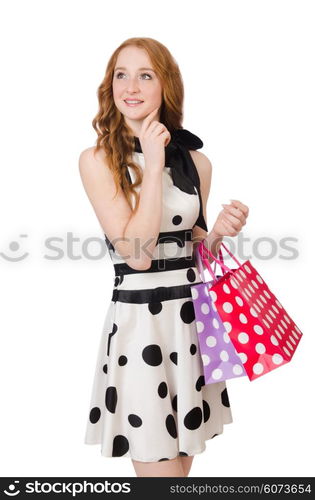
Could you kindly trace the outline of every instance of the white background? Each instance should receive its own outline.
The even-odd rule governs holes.
[[[207,451],[195,457],[190,476],[300,476],[315,475],[310,453],[314,448],[314,310],[313,303],[314,201],[314,50],[315,42],[313,1],[250,0],[226,1],[177,0],[153,2],[60,1],[1,2],[1,169],[0,197],[1,211],[0,269],[1,275],[1,363],[1,475],[6,476],[135,476],[130,459],[100,457],[100,446],[83,444],[95,363],[103,321],[112,291],[114,275],[109,255],[97,257],[104,246],[103,233],[83,189],[78,168],[78,157],[82,150],[95,144],[96,136],[91,124],[98,107],[96,93],[110,55],[123,40],[135,36],[147,36],[158,40],[168,47],[180,66],[185,86],[184,126],[205,141],[203,151],[213,163],[213,178],[207,210],[209,231],[224,203],[237,198],[250,207],[250,214],[242,235],[249,239],[235,254],[242,261],[249,257],[304,334],[292,362],[252,382],[244,378],[230,380],[227,384],[234,421],[225,427],[223,435],[207,443]],[[272,238],[275,252],[270,258],[270,242],[259,244],[259,253],[252,251],[258,238]],[[296,250],[296,257],[281,244],[282,238],[295,238],[288,245]],[[48,249],[47,241],[53,237],[60,253]],[[240,238],[225,238],[234,245]],[[76,239],[71,246],[66,234]]]

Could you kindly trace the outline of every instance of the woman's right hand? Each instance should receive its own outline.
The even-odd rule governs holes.
[[[165,163],[165,148],[171,140],[171,135],[165,125],[159,122],[156,118],[158,118],[158,112],[159,106],[149,113],[143,121],[139,137],[142,151],[144,155],[146,165],[150,168],[163,170]]]

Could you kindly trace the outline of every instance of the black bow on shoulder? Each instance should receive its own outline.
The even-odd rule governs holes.
[[[171,134],[171,139],[169,143],[165,148],[165,166],[171,168],[171,174],[174,185],[183,191],[189,194],[197,194],[195,191],[194,186],[199,187],[199,179],[196,175],[195,166],[189,153],[189,150],[196,150],[203,147],[203,143],[201,139],[186,129],[175,129]],[[142,152],[140,141],[138,137],[134,136],[136,152]]]
[[[203,147],[203,142],[199,137],[186,129],[176,129],[170,132],[171,138],[170,142],[165,148],[165,166],[170,167],[170,171],[174,185],[182,191],[199,196],[200,204],[200,212],[197,220],[195,224],[208,231],[203,215],[201,194],[200,193],[200,181],[198,172],[190,154],[188,150],[196,150]],[[135,152],[142,152],[140,141],[138,137],[134,136]]]

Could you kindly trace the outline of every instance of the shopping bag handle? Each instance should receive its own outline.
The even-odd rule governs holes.
[[[198,247],[196,247],[195,250],[195,260],[196,266],[203,282],[206,283],[207,281],[204,271],[204,267],[201,256],[200,252],[198,251]],[[215,263],[214,272],[215,272],[217,263]]]
[[[198,268],[200,274],[201,274],[204,281],[206,281],[204,277],[203,268],[204,268],[202,259],[201,258],[201,254],[199,250],[198,252],[199,245],[205,241],[203,240],[202,240],[197,247],[195,251],[196,258],[199,266],[201,268],[201,272]],[[224,274],[224,268],[221,266],[224,266],[224,261],[221,248],[219,248],[219,257],[220,261],[219,264],[221,268],[222,274]],[[217,262],[215,262],[214,271],[215,274],[216,272],[216,268]],[[207,266],[206,266],[207,268],[209,267]]]
[[[203,243],[200,243],[197,249],[199,254],[200,254],[202,263],[206,266],[214,281],[217,281],[217,279],[208,260],[208,257],[204,255],[204,247]],[[226,266],[222,263],[220,264],[224,275],[226,271],[225,270]],[[217,263],[217,259],[215,259],[215,267]]]
[[[196,266],[201,277],[203,282],[206,283],[208,282],[207,278],[205,276],[204,271],[204,267],[200,252],[198,250],[198,245],[195,249],[195,258]],[[216,268],[217,262],[215,262],[214,269],[214,275],[216,272]],[[220,253],[220,257],[222,258],[221,260],[223,261],[223,258],[221,250]],[[223,274],[224,272],[224,271],[221,267]]]
[[[198,247],[198,250],[202,258],[202,260],[206,265],[214,280],[216,280],[216,278],[213,272],[210,264],[206,256],[204,256],[204,252],[208,253],[213,259],[214,261],[219,263],[222,269],[222,271],[224,270],[229,273],[232,269],[227,266],[227,265],[223,263],[223,258],[221,249],[221,245],[226,250],[239,266],[241,266],[241,264],[236,258],[228,249],[221,240],[221,243],[219,249],[219,255],[222,260],[217,259],[208,248],[204,245],[203,240]]]
[[[203,249],[217,262],[221,265],[222,265],[229,271],[233,269],[231,268],[230,268],[224,264],[222,256],[221,246],[223,246],[223,247],[235,261],[238,265],[239,266],[241,266],[241,264],[234,255],[230,251],[222,241],[220,246],[219,249],[219,253],[222,259],[220,262],[212,253],[204,244],[205,243],[201,242]]]

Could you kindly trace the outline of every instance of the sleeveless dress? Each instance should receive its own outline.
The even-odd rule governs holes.
[[[189,151],[201,148],[204,142],[186,129],[176,129],[171,135],[171,140],[165,149],[165,166],[162,173],[163,198],[161,224],[151,267],[146,270],[136,270],[128,266],[105,235],[105,239],[114,268],[113,291],[102,330],[86,427],[85,444],[101,444],[101,455],[108,457],[126,457],[145,462],[156,462],[203,452],[206,448],[206,441],[223,433],[223,426],[233,421],[226,384],[224,381],[205,385],[201,355],[199,350],[195,318],[190,285],[202,282],[195,263],[192,240],[192,229],[196,224],[208,231],[203,215],[199,176]],[[133,160],[144,170],[145,164],[139,138],[134,136]],[[127,166],[127,175],[129,182],[134,182],[133,171]]]

